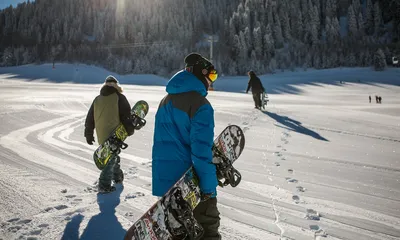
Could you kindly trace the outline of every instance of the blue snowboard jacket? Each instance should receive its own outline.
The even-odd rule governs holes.
[[[161,102],[155,117],[154,141],[152,151],[152,187],[153,195],[158,196],[163,196],[180,178],[193,164],[200,181],[200,188],[202,192],[208,194],[213,193],[216,197],[216,187],[218,184],[216,173],[216,168],[212,161],[212,149],[214,134],[214,110],[206,98],[207,92],[205,85],[191,73],[183,70],[174,75],[169,81],[166,88],[167,94]]]

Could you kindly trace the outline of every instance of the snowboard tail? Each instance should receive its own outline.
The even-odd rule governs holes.
[[[94,162],[99,170],[103,170],[113,155],[118,155],[122,150],[127,148],[129,146],[123,141],[128,137],[128,133],[122,123],[120,123],[103,144],[100,145],[95,151],[93,155]],[[139,130],[146,125],[146,120],[143,118],[147,115],[149,107],[146,101],[140,100],[132,107],[131,112],[132,123],[135,129],[135,130]]]
[[[137,220],[127,232],[124,239],[129,240],[135,239],[136,240],[164,240],[187,239],[195,240],[201,238],[204,231],[202,227],[196,220],[193,215],[193,211],[202,200],[202,196],[199,185],[199,179],[192,165],[183,175],[168,191],[164,196],[160,199],[141,217]],[[213,162],[216,166],[219,185],[222,187],[229,185],[235,187],[240,183],[241,177],[239,172],[232,165],[239,157],[244,149],[245,141],[244,134],[241,128],[235,125],[230,125],[222,131],[222,132],[215,140],[212,148],[213,154]]]
[[[266,92],[262,92],[261,95],[261,108],[265,110],[266,107],[269,101],[269,98],[267,93]]]

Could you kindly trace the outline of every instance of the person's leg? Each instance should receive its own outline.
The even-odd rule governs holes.
[[[118,156],[116,156],[116,158],[113,171],[113,179],[116,184],[122,183],[124,179],[124,175],[123,172],[120,167],[120,157]]]
[[[104,193],[111,192],[115,190],[115,189],[116,188],[111,186],[111,182],[113,178],[113,172],[115,161],[116,160],[115,156],[112,156],[109,161],[105,167],[102,171],[99,178],[99,185],[98,190],[100,193]]]
[[[257,104],[259,109],[261,109],[261,93],[258,93],[257,96]]]
[[[220,214],[217,207],[217,198],[210,198],[210,199],[204,202],[200,202],[198,206],[195,208],[193,212],[194,216],[198,222],[203,228],[204,229],[204,233],[201,239],[202,240],[219,240],[221,239],[221,235],[220,235],[218,230],[220,225],[220,218],[219,216]]]
[[[257,97],[257,95],[259,94],[255,93],[251,94],[253,95],[253,100],[256,108],[258,107],[257,103],[258,104],[257,100],[258,102]]]

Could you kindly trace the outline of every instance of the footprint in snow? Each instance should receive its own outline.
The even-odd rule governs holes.
[[[323,238],[327,237],[327,233],[321,228],[317,225],[310,225],[309,227],[314,233],[314,238],[316,239],[320,239],[320,237],[325,237]]]
[[[84,191],[89,193],[98,192],[98,181],[95,181],[92,186],[89,186],[84,189]]]
[[[275,152],[274,151],[274,155],[275,155],[279,157],[283,156],[282,155],[279,151]]]
[[[280,163],[279,162],[275,162],[275,166],[278,166],[276,167],[280,166]]]
[[[58,210],[62,210],[68,208],[68,206],[64,205],[60,205],[53,207]]]
[[[15,222],[21,219],[19,218],[13,218],[8,220],[7,221],[7,222],[12,223],[13,222]]]
[[[284,144],[288,144],[290,142],[285,138],[281,138],[281,140]]]
[[[298,204],[300,200],[300,197],[296,195],[293,195],[292,198],[295,203]]]
[[[306,216],[305,218],[309,220],[314,220],[319,221],[320,219],[320,214],[316,211],[312,209],[307,209],[306,212]],[[316,230],[318,230],[317,228]]]
[[[129,199],[133,199],[139,197],[145,196],[145,194],[140,192],[138,192],[131,194],[127,194],[125,197],[125,201]]]
[[[293,174],[293,169],[289,169],[287,170],[288,172],[289,173]]]
[[[291,135],[289,133],[285,132],[283,132],[282,135],[284,135],[286,137],[291,137]]]
[[[33,220],[27,219],[23,220],[21,220],[16,223],[19,224],[23,224],[21,225],[29,223]]]
[[[317,225],[309,225],[310,230],[312,230],[316,231],[320,230],[320,227]]]
[[[9,219],[6,223],[2,223],[2,228],[8,227],[7,230],[8,232],[12,232],[15,233],[21,229],[22,229],[25,224],[29,224],[32,220],[30,219],[26,219],[20,220],[20,218],[11,218],[13,219]]]
[[[297,183],[298,181],[298,180],[291,178],[286,178],[287,182],[292,183]]]
[[[243,130],[243,132],[245,132],[249,130],[251,128],[247,127],[244,127]]]
[[[150,162],[143,163],[141,164],[142,166],[151,167],[152,165],[152,161],[148,161]],[[137,168],[136,167],[132,167],[135,168],[135,172],[137,172]]]
[[[301,192],[305,192],[306,188],[305,188],[301,186],[297,186],[296,189],[297,187],[297,191]]]
[[[133,217],[134,215],[134,213],[130,212],[126,212],[125,215],[127,217]]]
[[[12,226],[7,229],[10,233],[11,232],[15,233],[21,229],[23,227],[18,225],[16,226]]]
[[[33,235],[39,235],[42,231],[42,229],[39,229],[35,230],[30,231],[30,233],[28,234]]]

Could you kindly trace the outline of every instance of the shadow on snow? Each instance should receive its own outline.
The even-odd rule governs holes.
[[[115,215],[115,209],[120,203],[120,196],[123,189],[123,185],[116,185],[116,191],[108,194],[97,194],[97,202],[99,206],[100,213],[92,217],[89,221],[87,226],[84,230],[81,236],[79,238],[79,233],[80,225],[85,216],[79,214],[75,215],[67,224],[63,233],[62,240],[84,240],[95,239],[99,240],[118,239],[123,239],[125,235],[126,231],[119,222],[117,217]]]
[[[316,139],[323,141],[330,141],[319,134],[303,126],[302,123],[286,116],[278,115],[278,114],[265,111],[263,113],[275,120],[277,122],[281,124],[283,129],[284,128],[301,134],[307,135]]]

